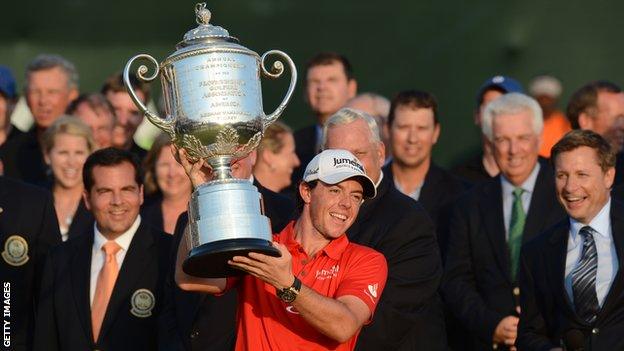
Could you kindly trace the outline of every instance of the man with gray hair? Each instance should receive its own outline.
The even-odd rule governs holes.
[[[385,148],[380,139],[377,122],[366,113],[344,107],[328,119],[323,129],[322,148],[327,149],[345,149],[356,155],[363,165],[367,174],[376,184],[377,196],[363,204],[354,224],[346,231],[350,241],[373,248],[386,256],[388,267],[388,279],[373,322],[363,328],[357,341],[356,350],[446,350],[446,340],[443,312],[440,299],[437,291],[442,277],[441,261],[433,223],[421,205],[392,187],[392,179],[384,178],[381,169],[385,159]]]
[[[26,79],[25,94],[27,103],[32,113],[35,123],[31,130],[19,137],[3,145],[0,151],[0,158],[4,162],[5,175],[23,180],[30,183],[40,184],[45,182],[47,167],[44,162],[40,142],[43,132],[57,119],[64,114],[70,103],[78,97],[78,74],[73,64],[59,55],[41,54],[29,63],[26,69]]]
[[[349,100],[345,106],[365,112],[374,118],[377,123],[380,133],[380,135],[386,149],[387,161],[392,154],[391,149],[391,145],[389,141],[389,132],[388,119],[391,102],[386,98],[378,94],[370,92],[362,93]]]
[[[533,98],[519,93],[510,93],[499,97],[486,105],[482,118],[482,132],[492,144],[494,158],[501,172],[498,176],[475,186],[458,199],[450,219],[449,241],[445,267],[445,279],[442,290],[446,302],[461,324],[474,336],[471,345],[475,350],[490,350],[494,347],[514,350],[520,311],[517,277],[520,249],[523,244],[563,218],[564,213],[556,199],[552,171],[547,163],[537,159],[543,125],[541,108]]]

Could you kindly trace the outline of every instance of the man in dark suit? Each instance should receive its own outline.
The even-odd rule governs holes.
[[[499,176],[474,186],[458,200],[450,220],[449,240],[445,268],[445,277],[442,288],[446,303],[465,329],[474,336],[465,343],[476,350],[491,350],[494,346],[499,349],[513,346],[517,334],[518,308],[517,269],[521,245],[561,219],[565,215],[556,200],[552,172],[546,163],[538,162],[538,156],[542,126],[541,108],[534,99],[520,93],[510,93],[493,100],[485,109],[482,124],[483,133],[492,142],[494,157],[501,171]]]
[[[42,152],[41,141],[43,133],[54,121],[64,114],[71,101],[78,97],[78,75],[74,65],[70,62],[58,55],[40,55],[27,65],[25,95],[28,106],[33,116],[35,123],[31,130],[7,142],[0,147],[0,158],[4,164],[4,175],[19,179],[29,183],[44,185],[46,181],[48,168],[45,163]]]
[[[10,314],[3,317],[4,321],[8,322],[9,339],[4,339],[0,349],[23,351],[31,349],[34,329],[35,304],[33,302],[37,296],[46,255],[50,248],[61,242],[61,238],[52,200],[51,194],[43,189],[0,176],[0,243],[2,250],[0,264],[0,275],[4,284],[2,288],[5,296],[2,309],[9,308]]]
[[[611,199],[610,190],[614,180],[615,155],[607,140],[592,131],[572,131],[551,148],[555,172],[557,198],[569,216],[525,246],[522,253],[520,280],[522,317],[520,321],[518,340],[516,344],[519,350],[554,350],[562,346],[570,350],[624,350],[622,334],[624,327],[624,301],[621,296],[624,289],[624,277],[621,269],[624,264],[624,206],[615,199]]]
[[[164,308],[160,321],[161,334],[159,342],[161,350],[200,350],[229,351],[234,347],[236,326],[237,293],[235,289],[230,290],[222,296],[218,296],[182,290],[174,282],[173,270],[166,280]],[[264,204],[265,214],[270,220],[273,233],[279,233],[293,219],[295,206],[291,200],[264,187],[254,179],[254,184],[262,196]],[[235,162],[232,166],[232,176],[241,179],[249,179],[252,175],[252,169],[256,156],[255,151],[246,157]],[[183,213],[178,220],[174,235],[174,248],[178,247],[188,223],[188,213]],[[171,267],[175,266],[177,250],[173,248],[171,258]]]
[[[142,179],[136,157],[129,152],[110,148],[95,151],[86,161],[83,171],[83,179],[85,186],[84,201],[95,218],[95,226],[86,233],[70,239],[59,246],[50,253],[46,265],[41,291],[35,334],[35,350],[61,350],[65,351],[98,349],[111,350],[157,350],[157,320],[162,303],[162,287],[168,268],[171,239],[169,235],[151,229],[148,223],[141,221],[139,209],[143,199]]]
[[[309,61],[306,67],[306,75],[305,98],[316,118],[315,124],[298,130],[294,133],[296,154],[300,161],[300,166],[293,171],[292,177],[291,188],[296,188],[298,183],[302,179],[303,171],[311,159],[320,151],[321,133],[324,124],[327,119],[346,104],[348,100],[354,97],[357,91],[357,83],[353,75],[351,64],[345,56],[331,52],[324,52],[318,54]]]
[[[363,328],[358,338],[355,350],[446,350],[446,340],[443,311],[437,290],[442,276],[441,260],[433,224],[421,205],[401,193],[392,186],[392,180],[384,177],[381,168],[385,159],[384,145],[381,141],[377,124],[373,118],[360,111],[343,108],[326,122],[322,146],[326,149],[346,149],[355,155],[363,164],[367,174],[377,185],[377,196],[362,205],[356,221],[346,233],[352,242],[371,247],[385,255],[388,265],[388,280],[372,323]]]
[[[437,142],[441,129],[438,117],[438,106],[435,97],[429,93],[415,90],[409,90],[398,93],[392,101],[389,117],[390,137],[393,153],[393,160],[383,167],[384,176],[390,180],[391,184],[404,194],[419,202],[425,208],[435,224],[442,255],[444,258],[447,236],[449,211],[451,206],[464,189],[464,185],[461,180],[445,170],[437,166],[431,159],[432,148]]]

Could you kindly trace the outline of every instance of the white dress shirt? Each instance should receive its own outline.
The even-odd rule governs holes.
[[[509,225],[510,225],[512,209],[514,200],[514,196],[513,192],[516,187],[501,174],[502,197],[504,218],[505,234],[507,241],[509,236]],[[540,168],[539,162],[537,162],[528,178],[518,187],[524,190],[521,196],[523,208],[526,216],[528,214],[531,200],[537,178]]]
[[[108,241],[97,228],[97,224],[94,224],[94,239],[91,258],[90,283],[90,303],[92,304],[94,298],[98,275],[105,261],[105,253],[102,248],[104,244]],[[122,264],[131,242],[141,222],[140,214],[130,228],[124,233],[114,240],[121,248],[115,255],[119,269],[121,270]]]
[[[612,230],[610,218],[611,199],[609,199],[602,209],[591,221],[588,225],[593,229],[593,236],[597,251],[596,292],[599,304],[601,308],[610,288],[618,269],[618,260],[613,241]],[[571,302],[574,302],[572,287],[572,273],[579,263],[583,245],[583,238],[579,233],[580,229],[587,225],[570,218],[570,229],[565,268],[565,287]]]

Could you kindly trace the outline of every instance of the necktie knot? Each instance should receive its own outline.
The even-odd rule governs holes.
[[[594,240],[593,237],[593,229],[589,226],[585,226],[580,229],[579,234],[582,237],[583,241],[583,247],[587,247],[593,244]]]
[[[517,187],[519,188],[515,188],[513,191],[514,198],[516,199],[520,198],[523,193],[524,193],[524,189]]]
[[[121,246],[114,241],[108,241],[102,246],[102,250],[105,252],[106,258],[108,262],[121,248]]]
[[[580,229],[579,233],[583,238],[584,240],[588,240],[589,238],[593,238],[592,235],[593,229],[589,226],[585,226]]]

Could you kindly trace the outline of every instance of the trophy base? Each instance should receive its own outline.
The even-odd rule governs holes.
[[[236,239],[222,240],[201,245],[191,250],[189,256],[183,263],[183,271],[190,275],[203,278],[218,278],[243,275],[247,272],[234,268],[227,263],[233,256],[246,256],[250,252],[255,252],[274,257],[281,257],[280,251],[271,245],[269,241],[261,239],[245,238],[243,239]]]

